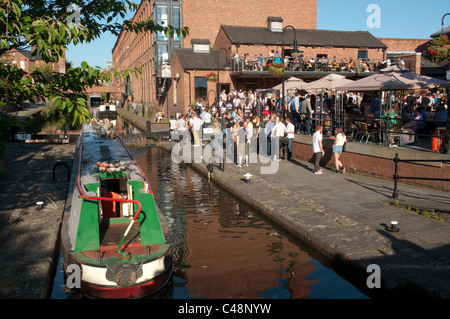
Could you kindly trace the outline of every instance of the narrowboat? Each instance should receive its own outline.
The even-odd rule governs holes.
[[[112,104],[107,104],[103,105],[100,105],[97,110],[97,115],[99,119],[104,119],[106,118],[110,120],[115,120],[117,117],[116,105]]]
[[[169,281],[172,275],[172,239],[168,224],[157,205],[147,178],[122,141],[111,133],[110,126],[105,133],[104,124],[93,122],[83,125],[74,161],[61,231],[62,258],[66,277],[76,274],[74,269],[78,269],[80,275],[78,287],[74,287],[87,297],[96,298],[139,298],[157,291]]]

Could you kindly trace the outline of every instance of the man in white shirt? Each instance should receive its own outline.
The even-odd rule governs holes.
[[[283,139],[285,132],[286,134],[286,127],[284,123],[278,118],[280,117],[276,117],[276,123],[272,130],[272,135],[276,144],[278,147],[274,154],[274,159],[279,160],[280,158],[280,149],[282,146],[282,137]]]
[[[271,148],[272,130],[276,124],[275,121],[275,117],[276,116],[272,115],[268,118],[270,119],[265,123],[264,132],[267,139],[267,156],[270,156],[271,154]]]
[[[178,118],[178,120],[176,124],[178,133],[178,140],[180,141],[180,145],[184,145],[184,144],[189,137],[189,135],[187,131],[185,117],[183,114],[180,114]]]
[[[171,141],[173,136],[174,137],[175,137],[177,133],[177,121],[172,114],[171,116],[170,114],[170,119],[169,124],[170,124],[169,128],[170,132],[170,136],[169,140]]]
[[[286,125],[287,137],[289,141],[288,144],[288,158],[289,160],[292,156],[292,148],[294,137],[295,130],[295,126],[291,123],[291,119],[289,117],[287,118],[286,119]]]
[[[323,129],[322,125],[318,125],[317,124],[315,133],[313,134],[312,141],[312,150],[315,156],[315,164],[314,173],[317,174],[322,174],[322,170],[320,168],[320,162],[321,158],[325,153],[323,149],[322,140],[322,133]]]

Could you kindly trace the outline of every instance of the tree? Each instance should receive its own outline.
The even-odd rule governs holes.
[[[124,18],[127,12],[136,10],[139,6],[130,0],[92,0],[88,1],[76,0],[1,0],[2,4],[0,8],[0,57],[12,49],[31,49],[32,55],[39,55],[44,62],[57,61],[64,56],[64,50],[71,44],[75,44],[94,41],[107,31],[118,36],[122,30],[130,32],[163,32],[171,36],[175,34],[186,36],[190,30],[186,27],[177,28],[157,24],[151,20],[136,22],[126,21],[122,24],[114,21]],[[111,74],[105,73],[98,67],[93,68],[85,62],[81,62],[81,67],[70,68],[64,73],[53,72],[49,74],[38,69],[28,72],[17,68],[3,61],[0,65],[0,99],[13,101],[28,100],[32,102],[45,99],[52,100],[56,106],[74,115],[74,119],[81,122],[89,116],[86,100],[82,93],[89,87],[112,81]],[[127,77],[131,75],[138,76],[140,69],[113,70],[113,76]]]

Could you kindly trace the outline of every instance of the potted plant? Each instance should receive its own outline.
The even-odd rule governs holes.
[[[216,73],[212,73],[212,72],[208,74],[207,75],[206,77],[208,82],[218,82],[218,75]]]
[[[446,35],[441,36],[437,37],[432,40],[429,46],[423,53],[423,57],[435,63],[443,63],[450,62],[450,41]]]
[[[285,74],[286,72],[286,70],[284,64],[278,63],[271,63],[270,65],[269,63],[268,69],[267,69],[270,74],[277,76],[281,76]]]

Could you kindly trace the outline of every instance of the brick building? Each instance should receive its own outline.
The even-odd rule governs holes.
[[[188,106],[199,100],[210,105],[218,99],[218,94],[224,90],[228,92],[232,89],[248,91],[273,87],[281,82],[281,76],[271,75],[257,63],[254,57],[267,57],[271,51],[281,54],[284,48],[285,57],[289,57],[293,49],[294,39],[297,39],[297,49],[302,51],[304,60],[321,58],[326,58],[330,63],[335,57],[339,62],[343,60],[357,62],[358,57],[378,63],[383,61],[385,57],[386,45],[367,32],[328,31],[312,29],[295,29],[287,28],[282,32],[284,21],[278,17],[268,17],[266,27],[253,27],[222,25],[212,46],[206,39],[193,39],[190,48],[175,49],[171,60],[172,72],[172,84],[169,89],[166,102],[170,107],[171,112],[185,112]],[[302,69],[296,68],[287,68],[286,77],[294,76],[307,81],[315,80],[333,71],[304,66]],[[370,70],[359,73],[354,71],[339,69],[340,73],[353,78],[373,74]],[[207,76],[211,73],[218,75],[218,82],[207,81]],[[280,21],[279,29],[273,29],[270,23],[274,20]],[[232,57],[239,56],[238,62]],[[290,61],[288,65],[293,65]]]
[[[116,98],[147,102],[151,104],[165,105],[168,89],[172,84],[173,76],[166,78],[167,65],[171,61],[174,49],[191,47],[191,39],[206,39],[214,43],[220,28],[222,24],[245,26],[265,26],[267,17],[275,12],[282,17],[286,24],[291,24],[298,28],[315,29],[317,21],[317,5],[316,0],[286,0],[280,5],[280,1],[266,0],[249,0],[244,2],[236,0],[210,0],[198,1],[194,0],[178,1],[169,0],[163,1],[142,1],[132,21],[151,19],[157,22],[176,27],[187,26],[191,29],[189,36],[182,38],[177,36],[169,37],[162,33],[154,34],[148,32],[138,34],[123,32],[119,35],[112,51],[113,64],[116,69],[141,67],[143,73],[140,79],[131,78],[123,81],[118,78],[115,84],[123,89],[121,94],[112,95],[111,98]],[[300,20],[298,12],[302,12]]]
[[[124,81],[117,79],[115,85],[121,88],[121,92],[114,94],[110,98],[139,102],[161,109],[167,114],[186,111],[197,100],[210,105],[217,100],[219,91],[236,89],[250,90],[274,87],[282,81],[280,77],[271,75],[265,70],[260,69],[250,60],[260,55],[267,57],[271,51],[289,56],[294,47],[294,38],[305,60],[316,60],[315,67],[304,66],[300,69],[289,69],[285,77],[295,76],[308,81],[317,79],[337,70],[348,77],[357,78],[372,74],[380,64],[388,58],[395,59],[406,46],[408,58],[404,58],[413,71],[420,72],[420,55],[416,49],[427,40],[377,39],[368,32],[360,32],[317,30],[317,0],[287,0],[282,2],[270,0],[250,0],[245,2],[234,0],[212,0],[158,1],[142,1],[132,21],[149,19],[175,27],[186,26],[190,29],[189,36],[184,38],[157,33],[142,33],[138,34],[122,32],[118,38],[113,49],[113,66],[119,69],[140,67],[143,73],[139,79],[129,78]],[[326,59],[330,67],[332,59],[339,61],[339,67],[327,69],[316,68],[318,59]],[[212,73],[218,76],[218,82],[207,81],[207,76]],[[239,62],[235,63],[234,56],[239,56]]]
[[[39,54],[32,57],[31,50],[21,50],[14,48],[4,53],[0,58],[3,60],[5,60],[14,65],[18,68],[22,69],[26,72],[30,72],[36,67],[47,64],[41,59]],[[55,72],[61,73],[65,73],[65,68],[66,70],[65,63],[66,63],[65,58],[60,58],[59,61],[53,61],[48,63]]]

